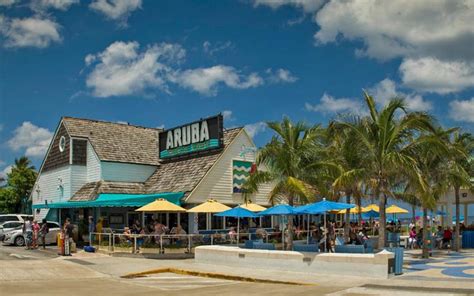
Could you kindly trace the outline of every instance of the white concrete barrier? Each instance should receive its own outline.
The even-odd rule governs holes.
[[[345,275],[376,278],[387,278],[389,275],[389,260],[394,258],[394,254],[385,250],[376,254],[358,254],[336,253],[312,253],[289,251],[255,250],[251,249],[244,249],[236,247],[216,246],[200,246],[195,249],[195,261],[199,263],[203,263],[230,266],[234,266],[257,269],[276,270],[322,274]]]

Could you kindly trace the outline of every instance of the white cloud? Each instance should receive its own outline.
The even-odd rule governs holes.
[[[325,0],[254,0],[254,5],[257,6],[263,5],[271,7],[273,9],[277,9],[282,6],[291,5],[304,10],[307,13],[311,13],[317,11],[325,2]]]
[[[435,58],[427,57],[429,58],[411,59],[411,58],[404,60],[400,66],[400,70],[403,82],[407,86],[420,91],[433,92],[443,94],[461,91],[467,88],[474,87],[474,61],[470,62],[460,61],[442,61]],[[474,49],[474,41],[472,45]]]
[[[22,123],[23,124],[14,130],[14,135],[7,143],[10,148],[15,151],[26,148],[25,155],[33,157],[40,157],[44,156],[51,141],[53,133],[47,129],[39,127],[27,121]]]
[[[92,71],[88,76],[86,80],[87,87],[91,88],[93,96],[102,97],[119,96],[137,94],[141,93],[150,88],[158,88],[167,92],[167,77],[172,70],[170,64],[176,63],[185,57],[185,51],[180,45],[164,43],[151,45],[140,53],[138,42],[114,42],[106,48],[102,53],[87,55],[85,59],[86,65],[90,66],[94,66]]]
[[[387,78],[378,83],[373,87],[369,89],[369,93],[373,96],[376,102],[384,107],[392,98],[403,98],[408,108],[412,111],[430,111],[433,107],[431,102],[425,100],[421,95],[413,93],[409,94],[397,90],[397,86],[395,82]]]
[[[305,107],[307,111],[321,112],[324,113],[346,113],[363,114],[363,106],[358,99],[350,98],[335,98],[332,96],[325,93],[324,94],[321,99],[319,104],[314,104],[306,103]]]
[[[254,137],[258,134],[266,130],[267,126],[268,125],[264,122],[255,122],[257,123],[249,124],[245,125],[244,127],[249,136],[253,138]]]
[[[223,51],[227,49],[232,49],[234,46],[231,41],[221,42],[217,42],[214,44],[213,44],[209,41],[205,41],[203,44],[203,51],[211,56],[221,51]]]
[[[122,25],[126,25],[128,18],[133,11],[140,9],[142,4],[142,0],[95,0],[89,5],[90,9],[103,14],[109,19],[119,21]]]
[[[12,5],[16,3],[17,2],[19,1],[17,0],[0,0],[0,6],[5,6],[7,7]]]
[[[36,0],[31,2],[30,6],[34,11],[43,12],[51,8],[64,11],[68,10],[73,4],[77,4],[81,1],[79,0]]]
[[[10,165],[6,167],[1,171],[0,172],[0,185],[2,185],[1,179],[2,181],[2,179],[6,181],[7,177],[7,175],[11,172],[12,168],[12,165]]]
[[[233,116],[233,112],[230,110],[224,110],[223,112],[222,110],[222,115],[224,120],[230,121],[234,120]]]
[[[60,28],[60,25],[52,20],[45,18],[36,17],[24,18],[10,18],[0,15],[0,34],[4,35],[5,39],[4,46],[9,47],[32,47],[43,48],[47,47],[54,42],[61,42],[62,39],[59,32]]]
[[[292,83],[299,79],[298,78],[292,74],[289,70],[280,68],[275,71],[274,72],[271,68],[266,70],[266,72],[269,76],[268,77],[268,81],[272,83]]]
[[[380,59],[386,59],[401,56],[426,56],[435,55],[441,58],[453,58],[468,57],[473,58],[472,43],[474,39],[474,2],[462,0],[447,0],[437,1],[427,0],[383,1],[373,0],[361,1],[354,0],[350,1],[331,1],[316,13],[315,20],[321,28],[314,37],[318,42],[323,44],[336,41],[340,37],[350,40],[362,40],[364,46],[358,50],[360,54]],[[470,45],[471,50],[465,47]]]
[[[248,75],[241,75],[238,70],[230,66],[221,65],[217,65],[207,68],[203,68],[191,69],[183,71],[174,76],[173,81],[184,87],[195,91],[201,94],[209,96],[213,96],[217,94],[218,85],[223,84],[230,88],[241,89],[253,88],[262,85],[264,82],[262,78],[256,73],[252,73]]]
[[[450,107],[449,115],[453,120],[458,121],[462,121],[467,122],[474,123],[474,97],[469,100],[455,100],[451,101],[449,105]]]

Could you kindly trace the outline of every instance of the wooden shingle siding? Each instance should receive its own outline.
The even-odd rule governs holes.
[[[72,139],[72,151],[73,149],[72,156],[72,164],[75,165],[86,165],[87,161],[87,140],[76,139]]]
[[[101,161],[101,167],[102,179],[106,181],[131,182],[144,182],[155,172],[156,166],[135,164],[128,163],[108,162]]]
[[[85,166],[79,165],[71,165],[71,196],[73,196],[81,187],[87,183],[87,170]]]
[[[87,183],[101,180],[101,170],[100,161],[91,144],[88,141],[87,146],[87,166],[86,164],[87,172]]]
[[[38,178],[37,183],[37,188],[41,191],[38,197],[37,191],[33,192],[33,204],[44,203],[45,198],[49,202],[56,202],[60,200],[64,201],[71,197],[71,166],[62,166],[62,167],[54,169],[47,171],[42,171]],[[63,187],[63,193],[61,197],[61,192],[58,187],[61,183]]]
[[[44,172],[64,166],[69,164],[70,150],[70,138],[68,134],[66,129],[62,123],[55,137],[52,141],[52,144],[50,148],[49,152],[43,165],[42,170]],[[62,136],[64,136],[66,140],[66,143],[64,151],[62,153],[59,149],[59,141]]]

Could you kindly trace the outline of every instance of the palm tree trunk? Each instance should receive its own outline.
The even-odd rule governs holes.
[[[349,237],[350,221],[350,209],[347,209],[346,211],[345,218],[344,235],[344,239],[347,243],[349,241]],[[351,195],[346,193],[346,203],[348,203],[348,205],[351,201]]]
[[[460,189],[459,187],[455,187],[455,204],[456,218],[455,231],[454,250],[459,253],[460,247]]]
[[[432,231],[428,229],[427,209],[428,208],[423,207],[423,238],[422,236],[423,243],[422,254],[422,258],[429,258],[429,244],[430,242],[428,240],[428,231]]]
[[[412,223],[415,224],[416,224],[416,207],[413,203],[412,205]]]
[[[286,241],[287,243],[287,250],[292,250],[293,242],[293,233],[294,235],[293,226],[293,216],[289,215],[291,216],[288,216],[288,220],[287,229],[288,237]],[[293,198],[289,198],[288,203],[291,206],[295,205],[294,204]]]
[[[358,214],[358,224],[360,227],[360,223],[362,220],[362,214],[360,210],[361,208],[361,198],[359,195],[356,199],[357,206],[359,209],[357,216]],[[347,202],[350,203],[350,202],[351,201]]]
[[[379,208],[380,213],[379,228],[378,248],[382,249],[385,247],[386,243],[386,235],[385,237],[386,229],[386,213],[385,213],[387,198],[386,194],[383,194],[381,198],[380,197]]]

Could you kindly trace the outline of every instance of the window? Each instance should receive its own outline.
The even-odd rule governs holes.
[[[9,228],[14,228],[22,226],[24,224],[21,222],[7,222],[2,225],[4,229]]]
[[[60,228],[59,224],[50,222],[47,222],[47,225],[49,229],[56,228]]]
[[[16,216],[0,216],[0,223],[7,221],[19,221],[20,219]]]
[[[64,152],[66,144],[66,138],[63,136],[61,136],[59,143],[59,148],[60,152]]]

